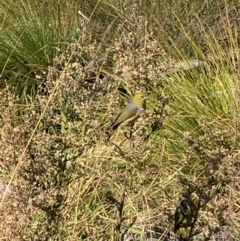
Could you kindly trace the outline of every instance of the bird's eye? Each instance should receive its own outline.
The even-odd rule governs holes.
[[[142,95],[138,96],[141,98],[144,98],[144,96]]]

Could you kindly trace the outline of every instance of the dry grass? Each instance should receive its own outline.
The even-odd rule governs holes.
[[[239,166],[238,74],[231,59],[214,58],[216,54],[215,47],[224,52],[220,44],[210,49],[211,54],[202,54],[204,65],[197,68],[176,68],[180,63],[168,55],[160,43],[156,40],[147,20],[134,11],[127,20],[128,31],[121,26],[113,44],[100,52],[101,45],[83,27],[81,38],[68,46],[66,50],[56,56],[45,80],[39,88],[36,96],[28,98],[29,105],[19,107],[17,98],[13,96],[7,88],[0,93],[1,97],[0,113],[1,125],[0,143],[1,163],[0,190],[2,194],[0,213],[0,220],[3,240],[120,240],[134,235],[143,236],[147,232],[160,240],[168,240],[173,237],[174,215],[177,201],[182,194],[192,198],[196,208],[194,222],[189,232],[198,231],[203,241],[217,236],[227,241],[239,237],[239,184],[238,180]],[[123,107],[134,92],[140,89],[149,93],[146,111],[134,126],[132,139],[128,138],[130,128],[126,127],[110,139],[106,141],[110,121],[119,108]]]

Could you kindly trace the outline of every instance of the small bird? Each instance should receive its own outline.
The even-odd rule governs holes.
[[[188,228],[194,226],[193,221],[195,213],[195,206],[193,202],[189,196],[188,198],[183,196],[179,199],[179,201],[176,208],[175,217],[174,231],[179,237],[181,241],[183,241],[188,240],[189,236],[189,232]]]
[[[128,105],[121,111],[115,116],[111,125],[112,130],[116,130],[119,126],[126,125],[132,125],[136,120],[139,116],[142,111],[146,109],[146,101],[147,97],[145,93],[143,92],[137,92],[132,98],[132,99]]]

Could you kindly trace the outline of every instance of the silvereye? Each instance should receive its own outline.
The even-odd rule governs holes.
[[[180,240],[189,240],[189,235],[191,235],[189,231],[190,231],[191,227],[193,227],[193,221],[195,214],[195,205],[189,196],[188,198],[183,196],[179,199],[179,202],[178,202],[175,214],[175,218],[174,231],[180,238]]]
[[[115,117],[111,125],[112,130],[116,130],[120,125],[124,125],[133,124],[135,120],[139,117],[140,112],[146,109],[146,100],[147,98],[145,93],[143,92],[137,92],[132,98],[132,99],[128,105],[121,111]]]

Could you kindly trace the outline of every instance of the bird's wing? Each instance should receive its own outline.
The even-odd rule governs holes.
[[[131,109],[130,111],[126,109],[124,109],[124,110],[117,114],[113,120],[112,124],[111,125],[111,126],[113,130],[119,128],[117,127],[125,121],[135,116],[137,112],[137,109]]]

